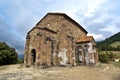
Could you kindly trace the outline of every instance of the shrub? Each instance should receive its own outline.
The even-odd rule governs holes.
[[[24,63],[24,60],[22,59],[18,59],[18,62],[16,63],[20,64]]]
[[[111,52],[109,52],[108,54],[107,52],[108,59],[111,61],[117,56]]]
[[[105,54],[99,54],[99,61],[103,63],[108,63],[109,60],[107,55]]]

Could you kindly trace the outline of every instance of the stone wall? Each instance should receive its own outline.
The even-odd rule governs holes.
[[[62,15],[54,15],[48,14],[50,15],[46,15],[31,31],[29,31],[26,37],[26,40],[24,64],[29,65],[45,65],[49,66],[64,65],[68,64],[75,65],[76,65],[75,56],[75,42],[77,38],[87,36],[87,33],[82,29],[80,25],[77,24],[67,17],[66,17]],[[34,53],[35,51],[34,55],[31,51],[34,49],[35,50]],[[34,57],[36,61],[34,63],[33,61]]]
[[[82,43],[77,43],[76,46],[76,51],[75,56],[76,54],[76,60],[77,64],[87,64],[85,65],[96,64],[98,61],[98,54],[97,49],[96,49],[94,44],[91,43],[93,42],[86,42]],[[79,59],[80,53],[82,55],[82,59],[80,62],[80,57]]]

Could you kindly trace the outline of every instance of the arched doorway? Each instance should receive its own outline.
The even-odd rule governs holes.
[[[36,61],[36,50],[34,49],[31,50],[32,60],[32,64],[34,65]]]

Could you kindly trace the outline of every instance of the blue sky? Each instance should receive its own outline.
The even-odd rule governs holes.
[[[75,20],[81,25],[88,31],[88,35],[93,35],[96,41],[104,40],[106,38],[118,32],[120,32],[120,0],[0,0],[0,41],[2,41],[6,42],[11,46],[15,48],[19,54],[22,54],[24,52],[25,38],[26,34],[31,28],[35,26],[35,25],[40,19],[44,17],[46,13],[51,12],[61,12],[65,13]]]

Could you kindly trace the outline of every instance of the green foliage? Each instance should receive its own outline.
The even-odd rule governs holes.
[[[118,48],[116,49],[120,50],[120,45],[116,47]]]
[[[16,63],[20,64],[24,62],[24,60],[22,59],[18,59],[18,62]]]
[[[111,61],[117,56],[111,52],[110,53],[106,53],[106,55],[107,55],[109,60]]]
[[[113,62],[113,63],[115,66],[120,68],[120,62]]]
[[[119,46],[120,46],[120,41],[115,41],[117,42],[113,42],[110,46],[115,47],[115,48]]]
[[[108,63],[109,60],[107,55],[105,54],[99,54],[99,58],[100,62],[104,63]]]
[[[17,57],[18,57],[17,53],[14,48],[9,47],[6,43],[0,42],[0,65],[14,64],[17,63],[18,59]]]
[[[107,51],[103,52],[105,53],[101,53],[99,54],[99,58],[100,62],[104,63],[108,63],[109,61],[113,61],[117,56],[111,52]]]
[[[113,43],[118,42],[120,41],[120,32],[114,35],[109,38],[105,39],[104,41],[98,42],[97,43],[97,48],[101,51],[109,50],[110,51],[120,51],[120,45],[117,45],[117,47],[113,47],[116,45],[112,46]]]

